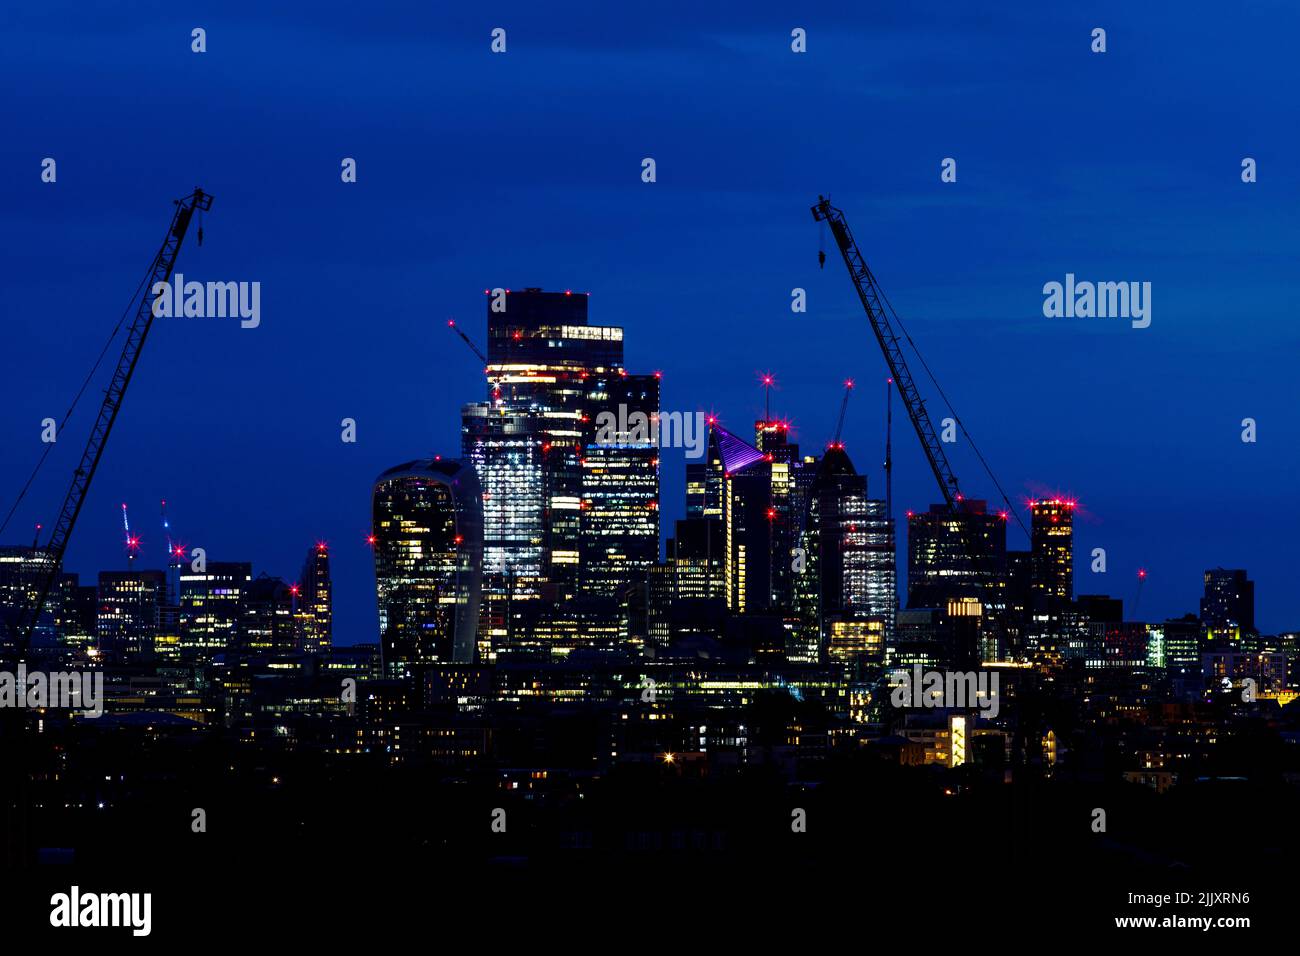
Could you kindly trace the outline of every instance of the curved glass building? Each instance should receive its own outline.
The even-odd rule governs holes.
[[[374,551],[382,662],[387,675],[402,675],[412,663],[473,662],[480,603],[483,529],[481,488],[473,466],[460,460],[435,459],[411,461],[385,471],[375,482],[372,497],[372,544]]]

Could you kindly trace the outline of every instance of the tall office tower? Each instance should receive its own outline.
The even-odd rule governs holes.
[[[1246,570],[1218,568],[1204,571],[1204,595],[1200,602],[1200,622],[1207,631],[1218,632],[1231,632],[1234,628],[1245,634],[1255,631],[1254,582],[1248,579]]]
[[[241,629],[245,617],[247,592],[252,579],[251,562],[218,562],[208,561],[204,571],[184,570],[180,576],[180,651],[182,656],[203,659],[243,645]]]
[[[555,575],[576,582],[580,474],[567,466],[569,458],[577,466],[578,419],[557,423],[573,431],[562,444],[543,428],[544,418],[527,408],[516,408],[484,403],[463,407],[463,436],[464,458],[473,463],[482,488],[484,586],[505,592],[507,580],[513,600],[537,599],[544,585]],[[547,483],[552,491],[560,478],[569,478],[566,496],[548,496]],[[563,573],[571,563],[575,575]],[[553,547],[548,551],[545,545],[549,539]],[[569,596],[575,588],[570,582]]]
[[[648,618],[649,644],[665,648],[673,639],[695,634],[721,634],[719,623],[725,609],[725,529],[722,520],[711,518],[687,518],[676,523],[675,536],[666,542],[667,560],[649,570]]]
[[[654,656],[657,649],[669,647],[672,636],[672,616],[675,604],[673,569],[670,561],[658,563],[647,572],[647,594],[646,627],[647,635],[645,652],[647,656]]]
[[[659,376],[614,373],[589,374],[582,469],[582,492],[580,512],[579,594],[591,598],[624,599],[630,586],[644,582],[648,569],[657,562],[659,554]]]
[[[166,602],[166,573],[161,570],[100,571],[98,578],[98,607],[96,625],[96,638],[99,651],[108,658],[119,662],[130,658],[152,653],[159,625],[158,611]]]
[[[299,650],[298,636],[301,632],[299,623],[295,619],[295,604],[300,598],[302,589],[300,585],[289,586],[283,579],[262,573],[250,583],[247,590],[244,621],[241,629],[242,651],[252,654],[286,654]]]
[[[975,597],[981,604],[978,616],[963,605],[957,632],[964,634],[976,623],[980,632],[973,647],[958,641],[953,644],[953,653],[959,657],[968,657],[972,654],[1004,656],[1006,646],[1006,515],[987,513],[985,501],[976,499],[963,499],[954,513],[946,504],[933,505],[926,513],[909,513],[908,570],[908,606],[912,608],[934,607],[945,613],[952,602]]]
[[[94,585],[81,585],[77,574],[65,573],[60,576],[55,626],[63,645],[84,653],[96,647],[98,607],[98,588]]]
[[[770,567],[768,572],[770,592],[769,606],[780,611],[791,611],[794,606],[793,550],[802,531],[806,508],[802,493],[807,486],[799,482],[798,477],[803,465],[798,445],[790,441],[790,425],[785,420],[768,419],[755,422],[755,447],[764,454],[764,460],[755,468],[766,471],[769,489]]]
[[[1073,596],[1073,519],[1076,502],[1067,499],[1054,498],[1031,501],[1031,544],[1033,575],[1032,585],[1035,596],[1044,598],[1049,602],[1070,600]]]
[[[752,467],[744,471],[727,473],[725,511],[725,533],[727,545],[727,561],[724,580],[728,607],[736,614],[766,613],[772,609],[771,599],[772,543],[772,524],[776,516],[769,505],[770,497],[769,477],[762,468]]]
[[[18,624],[29,605],[35,601],[41,577],[48,570],[49,553],[43,549],[18,546],[0,546],[0,653],[12,649]],[[51,645],[57,642],[56,620],[59,610],[59,592],[52,588],[30,637],[31,645]]]
[[[908,608],[944,608],[949,599],[973,597],[996,607],[1005,607],[1006,541],[1005,519],[998,515],[988,514],[984,500],[964,499],[955,514],[944,504],[933,504],[928,512],[908,514]],[[963,523],[970,530],[963,534]]]
[[[727,606],[734,614],[761,613],[769,610],[771,597],[771,522],[775,514],[770,508],[770,474],[763,466],[765,454],[720,426],[715,426],[724,472],[723,517],[726,546],[726,563],[724,567],[724,589]]]
[[[687,519],[700,518],[711,518],[722,520],[724,516],[724,502],[725,472],[714,419],[710,418],[708,422],[709,432],[705,455],[701,461],[686,461],[686,515]]]
[[[299,649],[307,653],[319,653],[327,651],[332,647],[332,588],[328,544],[319,541],[309,549],[298,581],[297,608]]]
[[[455,460],[435,459],[408,462],[383,472],[376,481],[372,496],[372,540],[374,550],[381,656],[385,674],[396,677],[408,673],[411,666],[444,662],[473,663],[482,583],[483,537],[483,497],[475,470],[470,464]]]
[[[1033,631],[1033,550],[1007,550],[1006,555],[1007,579],[1006,600],[1005,642],[1004,655],[1011,660],[1027,660],[1030,650],[1030,636]]]
[[[868,499],[867,476],[857,474],[842,445],[832,445],[822,458],[808,493],[807,521],[802,538],[809,564],[800,583],[804,623],[808,625],[811,609],[816,626],[800,628],[803,646],[789,651],[792,659],[819,661],[823,647],[830,651],[833,636],[837,646],[833,658],[858,662],[882,661],[886,646],[893,642],[896,577],[892,523],[887,519],[885,502]],[[873,627],[850,626],[873,622]]]
[[[463,406],[462,456],[476,468],[483,489],[485,617],[494,643],[515,643],[515,620],[522,615],[519,602],[537,599],[563,603],[583,592],[602,599],[641,576],[657,556],[658,455],[639,440],[620,447],[607,446],[587,453],[598,432],[598,414],[625,406],[628,418],[638,409],[658,409],[658,387],[643,376],[628,376],[623,365],[623,329],[588,325],[586,295],[527,290],[488,295],[488,401]],[[580,573],[583,553],[593,557],[593,569]],[[638,503],[656,514],[633,519]],[[656,539],[648,558],[643,557],[649,537]]]
[[[674,595],[680,599],[723,599],[725,595],[725,532],[722,520],[710,518],[690,518],[676,522],[674,537],[667,542],[667,564],[671,571]]]

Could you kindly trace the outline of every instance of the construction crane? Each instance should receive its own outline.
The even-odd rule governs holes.
[[[889,316],[893,311],[861,254],[842,211],[833,206],[826,197],[820,196],[812,211],[815,220],[829,225],[891,373],[887,389],[886,488],[886,510],[892,521],[892,452],[890,447],[892,427],[892,405],[889,401],[889,384],[895,385],[916,432],[949,511],[956,519],[958,533],[969,558],[971,573],[978,578],[987,566],[988,558],[977,541],[977,533],[971,523],[958,517],[968,512],[963,506],[964,497],[910,371],[899,340]],[[1009,514],[1013,514],[1023,530],[1024,523],[954,411],[953,417],[1005,502]],[[947,399],[922,358],[921,363],[942,398]],[[904,338],[916,349],[903,329]],[[903,328],[895,313],[894,320]]]
[[[886,380],[886,428],[885,455],[883,465],[886,488],[886,516],[889,521],[893,521],[892,502],[892,406],[893,382],[892,377]]]
[[[153,290],[157,284],[170,282],[178,255],[193,216],[211,208],[212,196],[197,188],[190,194],[174,201],[174,210],[161,246],[154,257],[144,282],[134,318],[127,331],[124,346],[78,466],[74,472],[54,529],[44,550],[43,565],[33,591],[33,599],[19,616],[15,631],[15,645],[20,660],[24,657],[33,631],[60,570],[68,543],[112,430],[153,321]]]
[[[900,343],[887,315],[878,285],[855,241],[842,211],[831,205],[829,199],[820,196],[817,204],[811,208],[815,221],[828,223],[833,237],[839,248],[908,414],[924,450],[928,462],[947,504],[953,513],[957,513],[963,497],[957,478],[949,463],[909,369]]]
[[[454,319],[448,319],[448,327],[457,334],[466,345],[482,363],[484,368],[486,374],[488,370],[489,361],[485,355],[465,333],[457,325]],[[501,394],[502,389],[500,383],[495,383],[492,388],[494,400],[498,398]]]
[[[138,555],[140,546],[140,540],[137,536],[133,536],[130,530],[127,505],[124,501],[122,505],[122,515],[125,537],[125,546],[128,557],[128,567],[134,567],[135,560]]]
[[[845,389],[839,413],[837,424],[831,444],[831,447],[842,447],[841,442],[841,436],[851,392],[854,387],[854,383],[852,379],[847,379],[844,383]]]
[[[168,562],[170,563],[174,555],[174,550],[173,543],[170,532],[170,526],[167,514],[167,503],[165,499],[161,499],[160,504],[161,522],[167,546]]]
[[[177,592],[180,560],[184,553],[184,548],[172,538],[170,523],[167,513],[167,499],[160,499],[161,522],[164,536],[166,541],[167,557],[166,569],[167,601],[171,605]]]
[[[470,349],[480,360],[483,364],[485,368],[489,364],[487,358],[468,336],[457,326],[454,319],[449,319],[447,324],[449,328],[453,330]]]

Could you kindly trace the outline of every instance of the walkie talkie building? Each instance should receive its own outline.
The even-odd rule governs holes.
[[[385,471],[375,482],[372,498],[372,545],[374,549],[382,663],[386,674],[400,676],[413,664],[473,661],[481,587],[482,531],[482,505],[479,481],[472,466],[457,460],[435,459],[408,462]]]

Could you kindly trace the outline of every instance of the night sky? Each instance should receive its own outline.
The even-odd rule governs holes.
[[[0,512],[7,510],[40,452],[40,419],[61,416],[156,250],[175,199],[199,185],[216,196],[201,249],[188,242],[178,268],[190,279],[261,281],[262,326],[246,331],[234,319],[158,319],[68,553],[69,571],[124,567],[119,505],[127,501],[150,567],[164,562],[157,501],[164,496],[180,540],[293,581],[312,542],[332,544],[338,644],[377,639],[368,518],[370,483],[385,468],[416,457],[459,453],[460,404],[485,396],[480,364],[444,326],[452,316],[485,345],[485,287],[589,290],[592,323],[625,326],[629,369],[664,372],[664,410],[710,410],[743,436],[762,409],[761,371],[777,375],[774,405],[812,451],[830,438],[845,376],[859,381],[844,434],[850,456],[881,493],[885,366],[837,255],[819,272],[810,206],[824,191],[845,211],[872,268],[1013,501],[1050,491],[1078,496],[1076,591],[1122,596],[1130,617],[1152,620],[1196,610],[1205,567],[1246,567],[1256,581],[1261,629],[1300,628],[1294,594],[1297,331],[1293,323],[1300,151],[1293,108],[1299,14],[1286,3],[1017,4],[974,13],[966,3],[746,4],[421,4],[245,3],[8,3],[0,15],[0,251],[6,275],[0,369]],[[1070,272],[1087,280],[1152,282],[1152,326],[1139,331],[1120,319],[1045,319],[1042,286]],[[4,540],[28,544],[33,521],[51,526],[101,396],[92,388]],[[926,508],[939,492],[895,402],[895,508]],[[682,451],[664,452],[664,536],[684,510]],[[959,445],[952,462],[970,497],[994,494],[974,455]],[[1107,548],[1108,574],[1087,571],[1091,548]],[[1151,569],[1136,616],[1131,609],[1139,566]],[[358,183],[340,183],[341,158],[358,159]],[[790,312],[791,288],[808,289],[808,313]],[[358,443],[340,442],[341,418],[357,419]],[[492,28],[507,29],[507,54],[489,52]],[[940,183],[942,158],[957,158],[958,182]],[[792,28],[808,30],[808,53],[790,52]],[[58,160],[58,183],[40,182],[42,158]],[[1257,159],[1259,182],[1241,183],[1241,159]],[[1089,52],[1095,26],[1107,28],[1108,53]],[[189,51],[194,26],[207,29],[208,53]],[[1240,441],[1244,417],[1258,420],[1258,443]],[[658,182],[641,182],[641,158],[657,160]],[[942,402],[917,369],[936,418]]]

